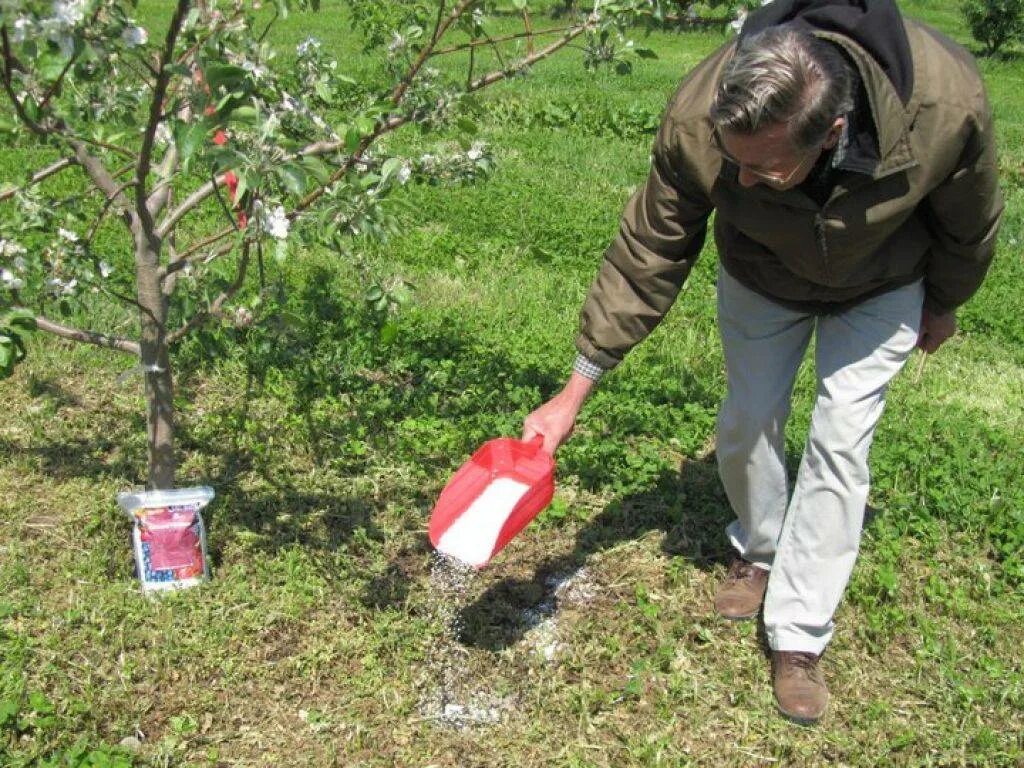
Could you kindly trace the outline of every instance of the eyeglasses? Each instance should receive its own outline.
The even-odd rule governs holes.
[[[710,142],[714,150],[718,152],[725,160],[741,168],[751,175],[772,185],[783,186],[790,182],[805,165],[816,160],[820,154],[822,148],[818,148],[806,156],[788,173],[781,173],[754,169],[743,163],[731,155],[724,147],[717,129],[712,131],[710,138]]]

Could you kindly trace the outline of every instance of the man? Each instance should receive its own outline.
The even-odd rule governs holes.
[[[761,608],[772,656],[774,692],[781,712],[798,722],[815,722],[824,713],[829,695],[817,663],[833,633],[833,617],[856,559],[869,484],[868,449],[883,407],[885,389],[916,346],[931,354],[955,332],[955,310],[977,290],[989,265],[1002,212],[991,114],[979,74],[966,51],[927,26],[902,17],[891,0],[777,0],[749,16],[738,38],[707,58],[688,75],[669,104],[655,143],[649,178],[627,205],[621,224],[582,310],[575,371],[563,390],[525,419],[524,439],[543,434],[545,449],[553,453],[572,431],[579,409],[598,378],[650,332],[667,313],[701,249],[711,211],[719,256],[718,315],[727,373],[727,395],[719,414],[716,452],[720,475],[736,518],[726,531],[738,554],[715,597],[715,609],[729,620],[755,617]],[[791,495],[785,471],[784,432],[795,375],[814,332],[817,393],[807,443]]]

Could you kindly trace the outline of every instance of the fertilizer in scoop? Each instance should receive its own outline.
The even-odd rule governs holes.
[[[443,535],[437,545],[437,550],[473,567],[480,567],[487,563],[493,552],[501,530],[523,495],[530,489],[529,485],[507,478],[494,479]]]

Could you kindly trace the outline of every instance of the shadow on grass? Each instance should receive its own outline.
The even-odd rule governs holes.
[[[211,512],[210,549],[213,565],[221,562],[223,542],[243,536],[249,551],[272,553],[295,544],[305,548],[329,577],[333,555],[354,537],[381,543],[380,516],[398,506],[404,516],[425,521],[438,490],[437,479],[445,476],[486,437],[507,432],[518,404],[550,395],[560,382],[541,362],[512,366],[504,352],[480,340],[469,318],[446,316],[419,317],[403,325],[393,343],[383,343],[378,332],[380,318],[366,307],[343,298],[334,274],[319,268],[304,278],[301,289],[282,300],[279,312],[248,330],[214,329],[198,335],[182,348],[178,364],[179,381],[198,382],[217,374],[218,360],[242,356],[245,385],[233,396],[207,409],[201,421],[179,431],[181,450],[202,453],[213,459],[208,482],[215,487],[219,498]],[[409,579],[418,577],[407,564],[389,566],[385,574],[365,570],[358,575],[367,579],[365,603],[381,607],[403,602]],[[426,477],[422,485],[382,491],[375,487],[382,463]],[[375,486],[372,492],[350,491],[353,486]],[[424,548],[408,555],[420,558],[428,551]],[[291,463],[292,452],[302,459]]]
[[[560,579],[584,566],[590,557],[624,541],[635,540],[654,530],[663,531],[662,550],[666,555],[683,558],[700,568],[708,568],[728,557],[729,545],[723,530],[731,515],[719,481],[714,456],[699,460],[684,460],[678,471],[668,470],[659,475],[648,490],[616,499],[578,531],[573,550],[539,564],[531,579],[507,579],[492,586],[462,612],[462,643],[478,648],[496,651],[515,645],[531,627],[530,612],[543,603],[557,609],[556,588]]]
[[[34,373],[28,379],[27,393],[35,402],[32,406],[53,414],[50,422],[43,426],[34,427],[27,438],[12,441],[0,437],[0,455],[15,455],[33,459],[40,473],[51,479],[59,481],[75,478],[101,479],[106,478],[130,478],[141,480],[140,473],[145,468],[137,466],[134,441],[137,445],[137,436],[145,432],[144,413],[122,409],[112,410],[112,406],[106,405],[101,413],[89,413],[80,396],[63,385],[54,377],[41,376]],[[74,411],[70,416],[61,415],[62,410]],[[80,428],[86,435],[75,434]]]

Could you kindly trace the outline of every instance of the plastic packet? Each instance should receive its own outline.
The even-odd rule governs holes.
[[[191,587],[207,581],[209,577],[206,533],[201,511],[214,497],[214,490],[207,485],[170,490],[123,492],[117,495],[118,504],[133,520],[132,540],[136,567],[143,592],[154,592]]]

